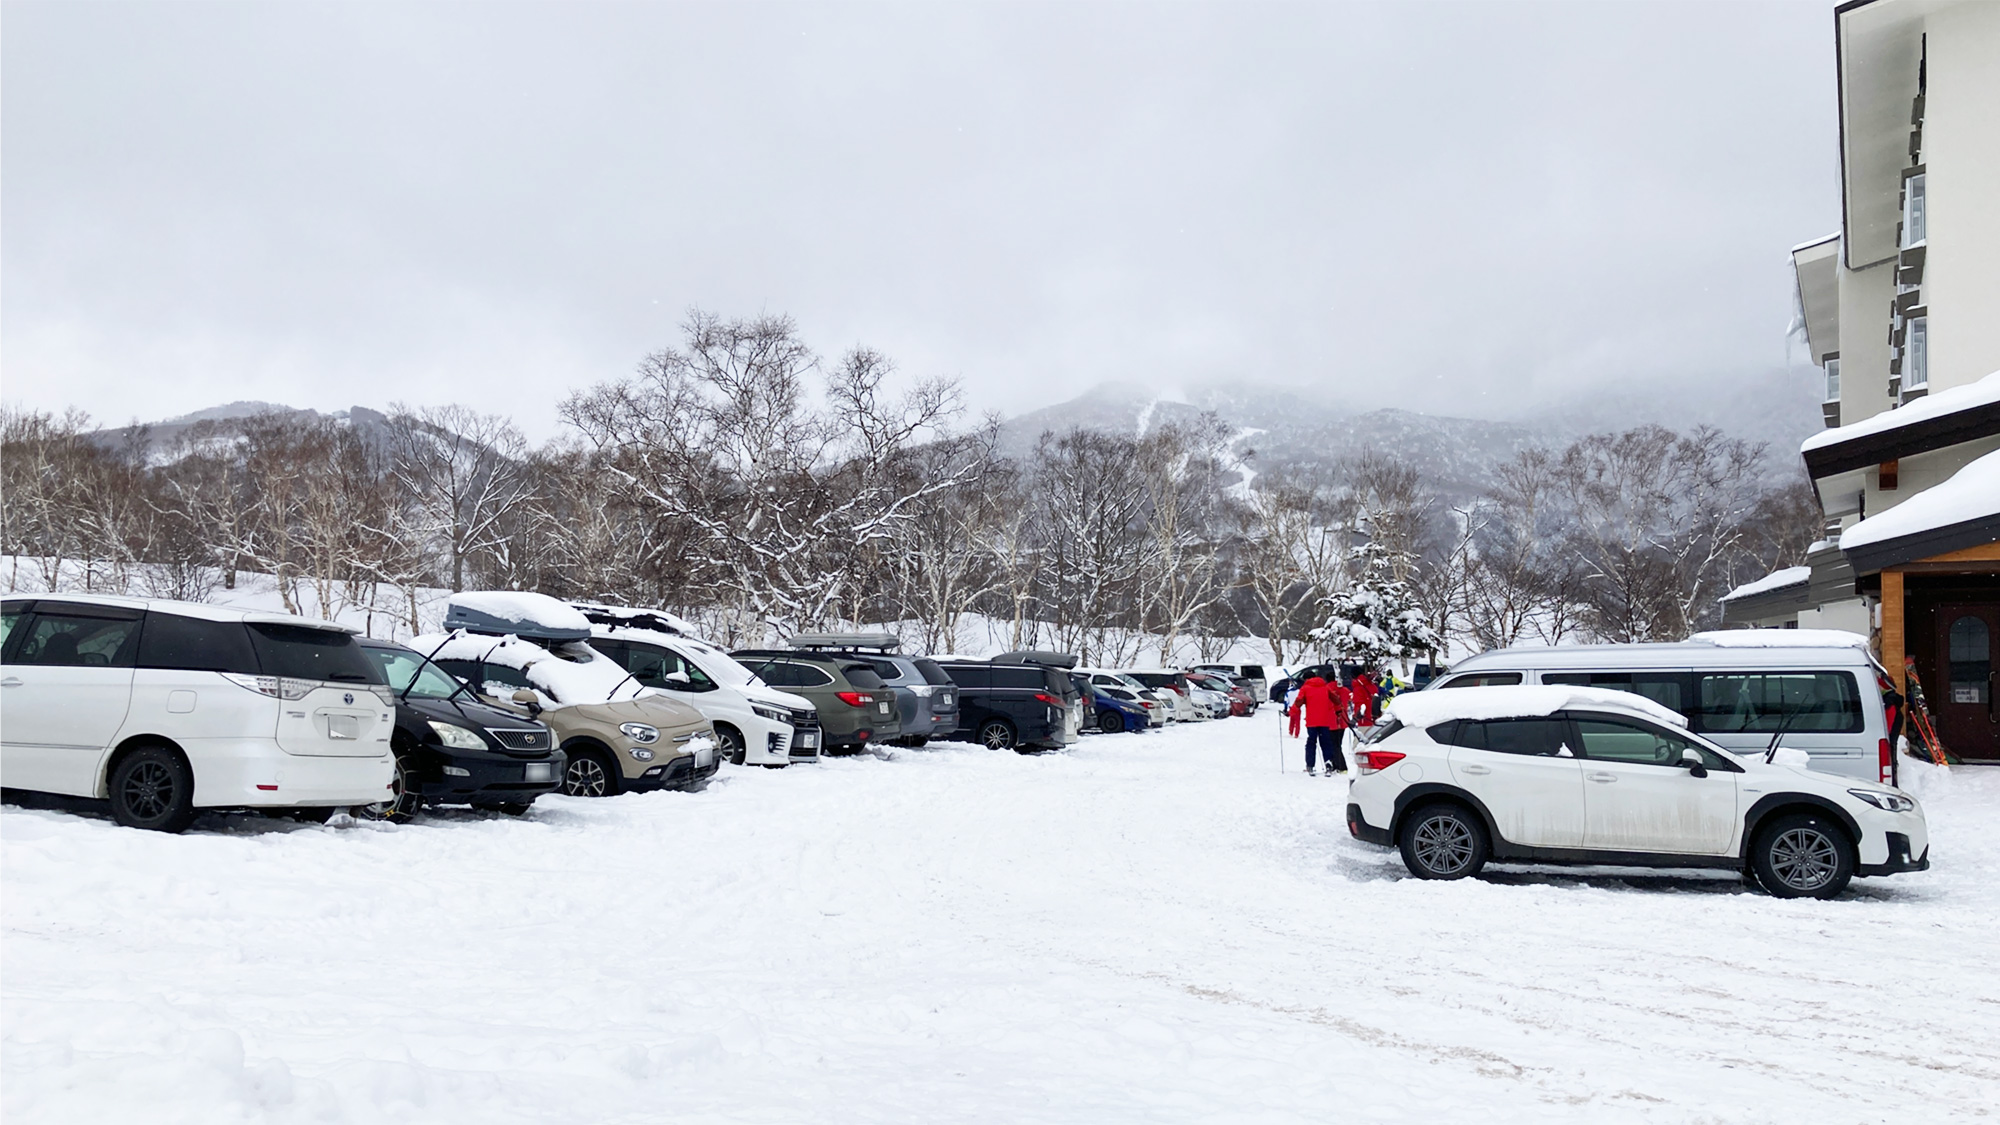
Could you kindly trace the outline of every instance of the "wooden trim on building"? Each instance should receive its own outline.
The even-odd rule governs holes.
[[[1879,642],[1881,662],[1896,684],[1899,693],[1908,694],[1905,679],[1905,651],[1906,645],[1904,611],[1905,607],[1903,573],[1898,570],[1884,570],[1881,574],[1881,622]]]

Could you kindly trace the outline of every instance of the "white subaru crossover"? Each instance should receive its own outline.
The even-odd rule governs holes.
[[[1541,686],[1472,688],[1399,694],[1357,755],[1358,775],[1350,786],[1347,819],[1351,835],[1368,843],[1399,847],[1407,869],[1422,879],[1454,879],[1474,875],[1488,862],[1739,868],[1778,897],[1834,897],[1853,878],[1929,868],[1926,820],[1916,800],[1896,788],[1802,768],[1805,753],[1774,744],[1768,753],[1733,754],[1687,731],[1684,717],[1636,694],[1604,689]]]
[[[393,779],[393,696],[347,627],[323,621],[202,604],[82,594],[0,598],[5,641],[0,643],[0,783],[11,789],[108,800],[114,819],[125,826],[179,832],[204,808],[286,809],[322,818],[335,808],[382,801]]]

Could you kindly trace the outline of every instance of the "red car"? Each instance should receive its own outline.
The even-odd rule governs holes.
[[[1251,715],[1256,709],[1257,701],[1249,689],[1234,680],[1217,673],[1189,671],[1184,675],[1198,686],[1228,695],[1230,702],[1230,713],[1232,717]]]

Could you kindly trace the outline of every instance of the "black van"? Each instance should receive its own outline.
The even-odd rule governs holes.
[[[976,742],[992,749],[1061,748],[1076,741],[1082,724],[1082,694],[1063,669],[1043,664],[1020,664],[946,660],[936,662],[958,687],[959,723],[953,739]]]

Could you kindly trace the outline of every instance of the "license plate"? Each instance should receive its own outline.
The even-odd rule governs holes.
[[[328,738],[332,740],[357,740],[359,736],[359,721],[356,716],[335,714],[327,716]]]
[[[695,755],[696,769],[706,769],[714,763],[714,749],[698,749]]]
[[[891,709],[890,704],[885,701],[878,703],[878,706],[880,713],[885,715],[890,713]]]
[[[819,736],[817,732],[805,732],[800,735],[800,746],[808,748],[816,748],[819,744]]]
[[[524,766],[524,780],[530,782],[545,782],[553,780],[553,771],[551,763],[531,763]]]

